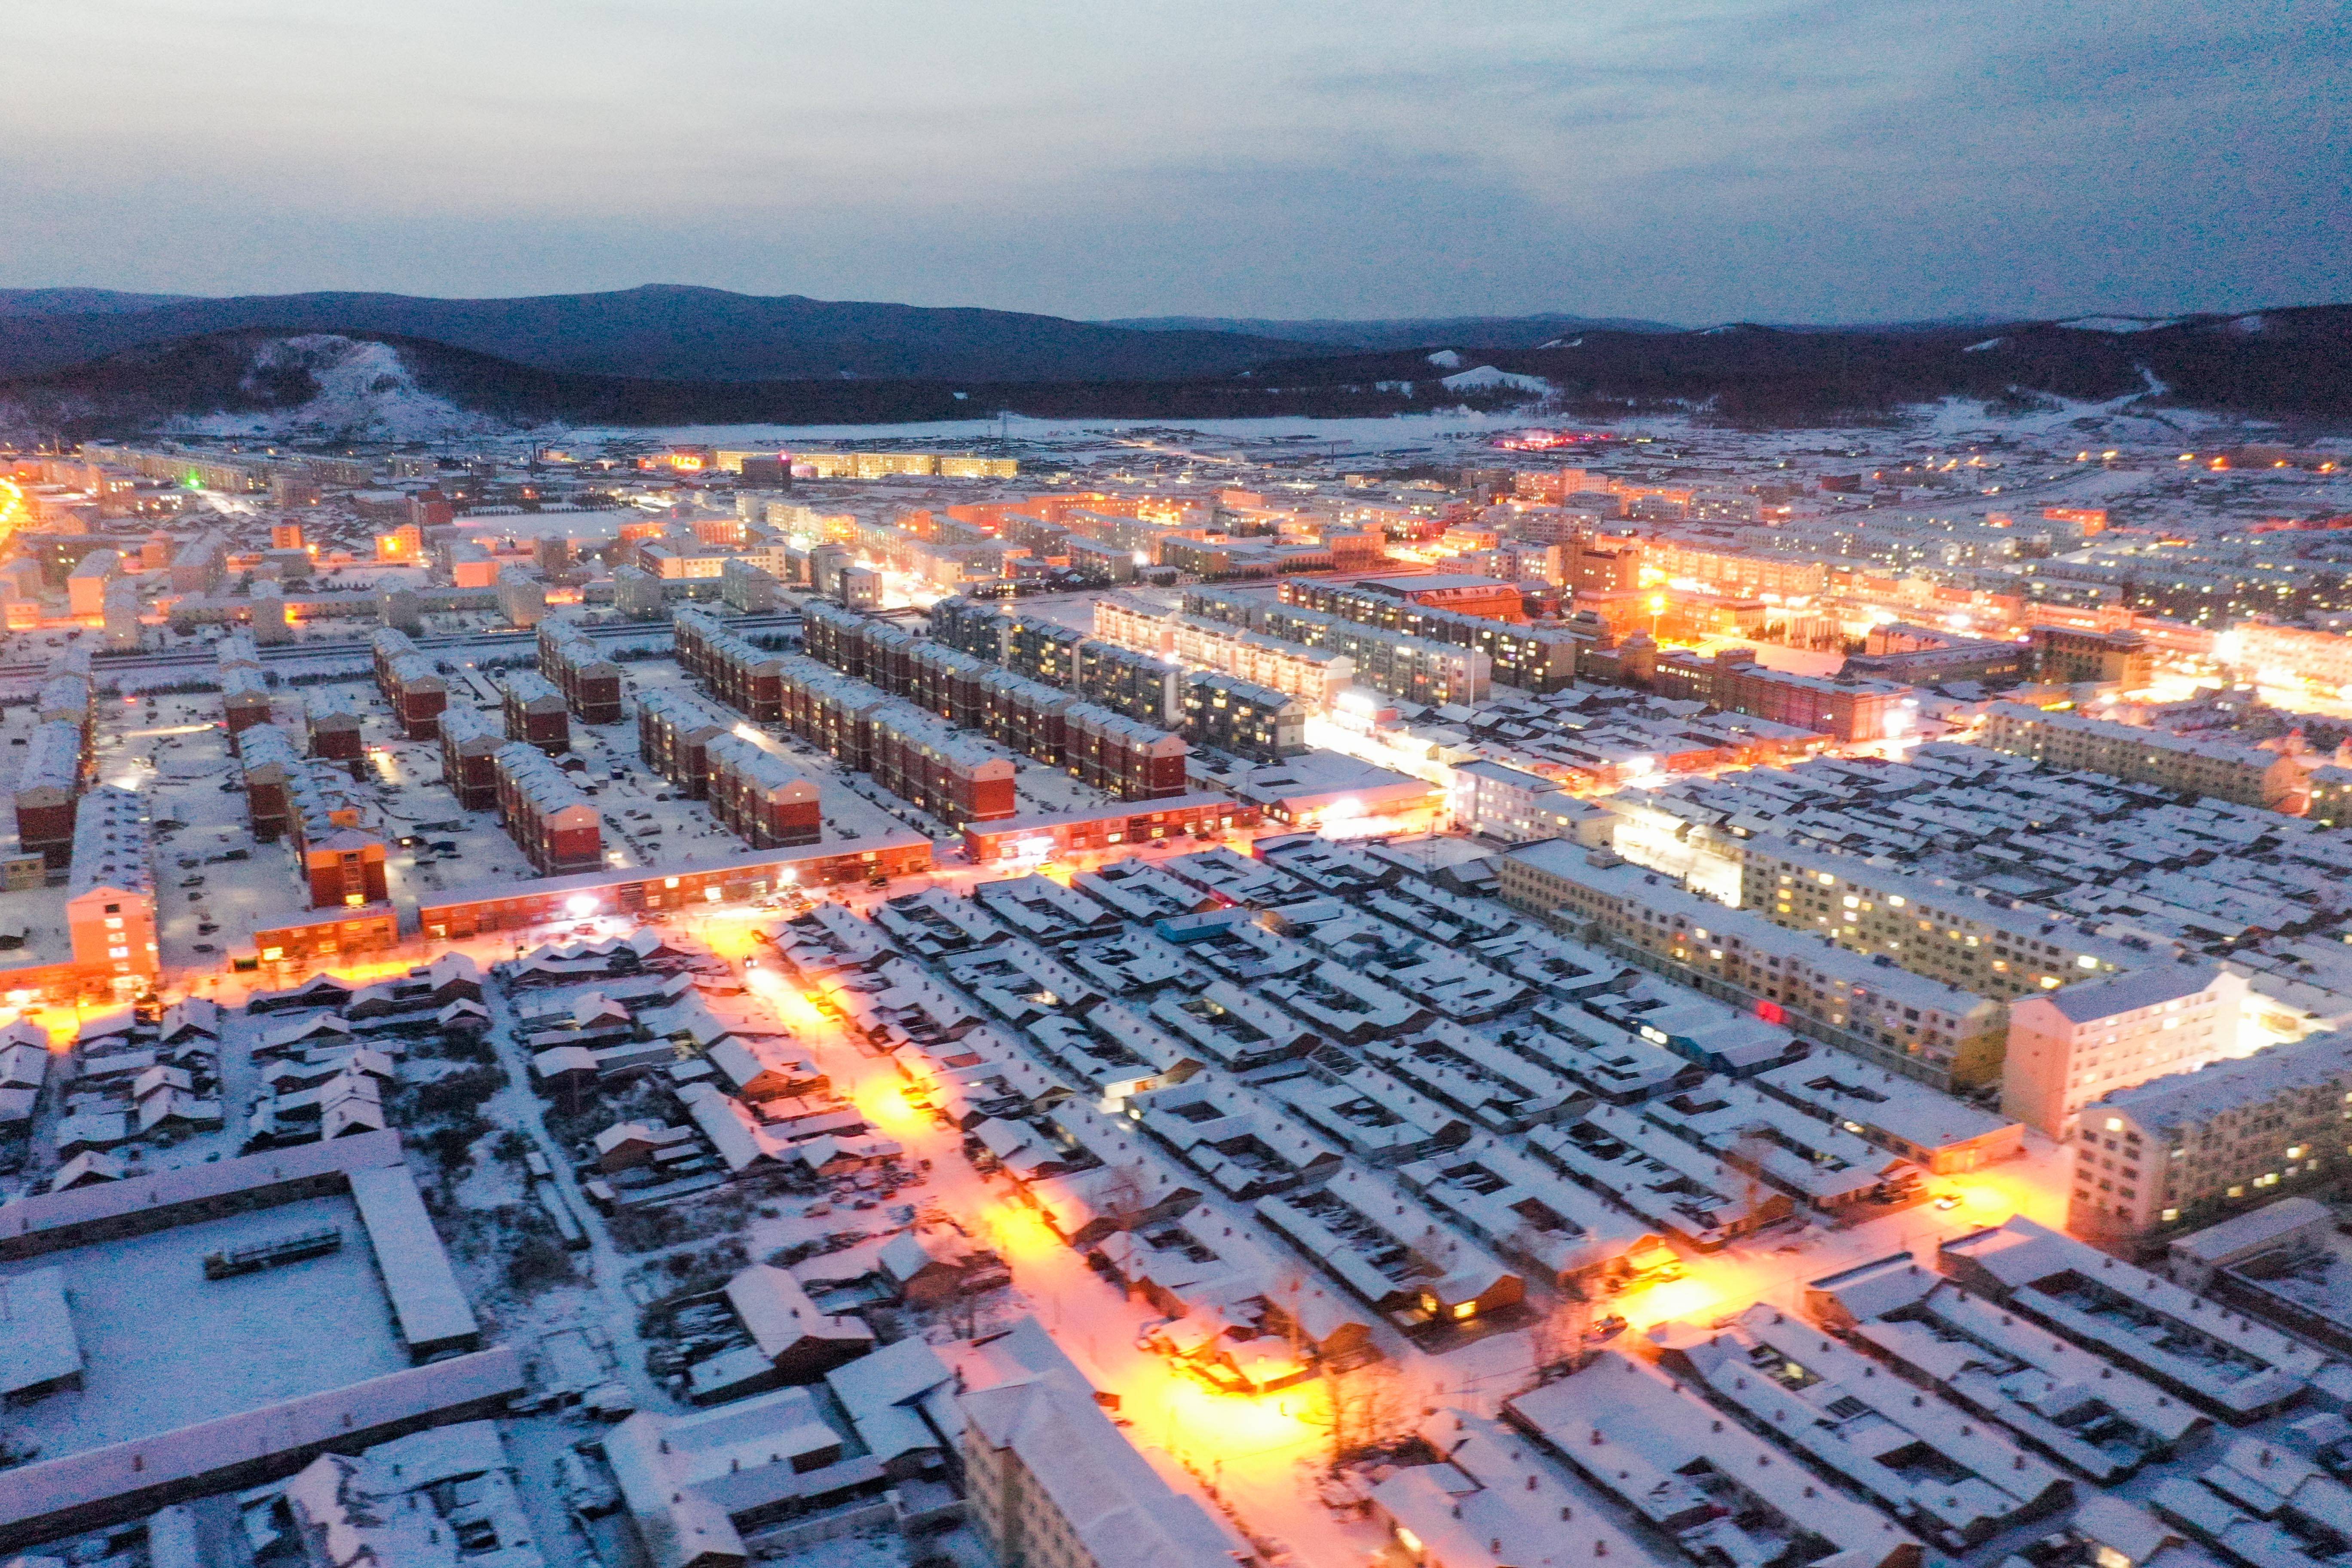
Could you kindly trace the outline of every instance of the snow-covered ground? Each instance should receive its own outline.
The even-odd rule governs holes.
[[[47,1256],[41,1262],[64,1268],[84,1364],[82,1388],[0,1415],[0,1429],[39,1445],[44,1458],[56,1458],[405,1370],[410,1365],[372,1260],[364,1229],[350,1197],[311,1199]],[[344,1237],[339,1251],[252,1275],[208,1281],[201,1266],[206,1254],[266,1243],[332,1226]]]

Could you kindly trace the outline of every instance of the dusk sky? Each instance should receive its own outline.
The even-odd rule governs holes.
[[[1102,5],[446,0],[341,7],[285,0],[78,0],[15,9],[11,88],[0,105],[0,183],[9,211],[0,283],[232,294],[341,289],[463,296],[569,292],[656,282],[1100,317],[1172,313],[1301,317],[1561,310],[1695,322],[2242,309],[2344,299],[2352,89],[2340,5],[2326,0],[1589,0],[1532,4]]]

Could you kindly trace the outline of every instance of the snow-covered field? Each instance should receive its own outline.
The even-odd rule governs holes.
[[[52,1255],[42,1261],[64,1268],[84,1364],[82,1390],[8,1411],[0,1427],[14,1428],[52,1458],[405,1370],[410,1365],[373,1268],[365,1232],[350,1198],[337,1195],[308,1200]],[[340,1228],[344,1240],[338,1252],[241,1278],[207,1281],[201,1264],[206,1254],[264,1243],[329,1227]]]

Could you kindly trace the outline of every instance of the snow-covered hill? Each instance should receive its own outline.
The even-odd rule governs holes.
[[[267,401],[272,390],[307,379],[317,387],[314,395],[297,405],[263,411],[218,412],[177,421],[174,428],[194,435],[288,437],[318,433],[351,439],[411,441],[499,433],[514,428],[508,421],[468,410],[424,389],[396,348],[380,342],[321,332],[267,340],[257,346],[238,388],[256,401]]]

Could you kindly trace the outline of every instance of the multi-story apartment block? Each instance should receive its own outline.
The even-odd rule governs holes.
[[[822,658],[866,690],[914,704],[1131,801],[1182,795],[1187,743],[1166,725],[1084,700],[1064,687],[1022,676],[1009,664],[994,666],[957,649],[939,647],[877,618],[835,612],[810,617],[812,659],[776,661],[781,681],[788,689],[803,679],[800,668]],[[1056,626],[1023,643],[1020,657],[1067,661],[1076,679],[1096,681],[1159,716],[1168,712],[1176,669]],[[972,806],[958,805],[959,821],[971,819]],[[1151,701],[1155,682],[1163,698]]]
[[[1506,902],[1574,931],[1595,926],[1612,943],[1703,992],[1734,1003],[1771,1023],[1786,1023],[1864,1058],[1944,1089],[1989,1082],[2000,1073],[2008,1024],[2003,1007],[1992,1000],[1858,955],[1687,892],[1671,878],[1561,839],[1510,850],[1496,861],[1499,893]]]
[[[467,810],[492,810],[498,805],[498,785],[494,754],[512,738],[505,727],[472,707],[450,707],[439,716],[439,738],[444,767],[444,783]]]
[[[990,663],[1003,663],[1013,619],[986,603],[959,596],[939,600],[929,611],[931,637],[946,646]]]
[[[502,721],[507,738],[534,745],[552,756],[570,750],[569,711],[565,697],[553,682],[533,669],[507,672],[499,680]]]
[[[2064,1136],[2084,1106],[2154,1079],[2242,1055],[2242,1025],[2248,983],[2219,962],[2163,964],[2113,978],[2021,999],[2012,1005],[2009,1058],[2003,1075],[2003,1112],[2053,1136]]]
[[[257,844],[276,843],[291,826],[291,794],[294,781],[305,772],[305,761],[290,739],[274,724],[254,724],[246,731],[239,759],[250,833]]]
[[[674,647],[679,667],[720,701],[760,722],[776,722],[782,716],[781,672],[789,656],[757,648],[705,611],[683,607],[673,616]]]
[[[1062,711],[1061,764],[1074,778],[1128,801],[1172,797],[1186,793],[1185,765],[1190,747],[1183,737],[1090,703],[1076,702]]]
[[[964,652],[928,641],[919,644],[909,661],[908,686],[905,695],[918,705],[942,717],[960,728],[971,729],[982,725],[984,704],[983,681],[994,667]]]
[[[1475,761],[1454,764],[1448,784],[1448,817],[1457,829],[1515,844],[1554,836],[1551,830],[1556,816],[1540,809],[1562,793],[1559,782],[1491,761]]]
[[[2340,690],[2352,687],[2352,638],[2338,633],[2247,620],[2217,640],[2216,658],[2237,668],[2245,679],[2258,679],[2267,685],[2300,681]]]
[[[683,688],[653,689],[641,694],[638,700],[640,757],[647,766],[697,800],[708,796],[709,767],[707,748],[711,742],[734,733],[740,716]]]
[[[2128,690],[2147,686],[2153,673],[2152,652],[2145,638],[2130,631],[2102,631],[2051,626],[2031,627],[2031,643],[2037,676],[2042,681],[2058,684],[2086,682],[2118,684]]]
[[[551,616],[538,624],[539,670],[562,691],[572,713],[583,723],[596,725],[621,721],[623,680],[620,668],[577,624],[567,616]]]
[[[1124,595],[1107,595],[1094,600],[1094,635],[1099,639],[1141,652],[1165,658],[1173,653],[1173,614],[1156,605]]]
[[[1941,881],[1864,858],[1808,850],[1775,836],[1759,835],[1740,842],[1740,906],[1780,925],[1815,933],[1867,956],[1882,956],[1917,973],[1986,996],[2011,997],[2113,975],[2159,962],[2158,955],[2081,928],[2048,910],[2005,908]]]
[[[1721,652],[1711,658],[1686,650],[1674,650],[1657,657],[1651,682],[1668,697],[1705,701],[1718,709],[1826,734],[1841,742],[1874,741],[1909,733],[1916,721],[1916,699],[1910,688],[1885,681],[1811,677],[1767,668],[1744,649]]]
[[[306,759],[287,776],[289,826],[311,909],[352,908],[385,903],[388,898],[387,851],[382,837],[367,825],[367,812],[343,774],[315,759]]]
[[[929,713],[901,700],[885,699],[869,715],[868,768],[877,784],[951,826],[1005,819],[1016,814],[1015,765],[1009,755],[972,735],[950,727]]]
[[[604,868],[601,816],[563,770],[535,747],[511,741],[495,752],[498,803],[510,837],[542,877],[559,877]]]
[[[1293,695],[1222,673],[1207,672],[1191,676],[1183,685],[1183,731],[1192,742],[1254,760],[1276,762],[1305,752],[1306,704]]]
[[[75,994],[100,989],[121,1000],[152,989],[160,973],[154,883],[148,820],[141,795],[103,784],[89,793],[76,819],[73,849],[66,880],[65,921],[73,967],[80,983],[67,988]],[[21,986],[24,976],[8,975],[10,989]]]
[[[754,742],[730,733],[709,739],[703,749],[707,771],[707,795],[714,816],[754,850],[813,844],[822,837],[822,813],[817,785],[800,771]]]
[[[2311,771],[2306,779],[2307,802],[2305,815],[2307,820],[2323,826],[2333,827],[2352,825],[2352,770],[2332,764],[2325,764]]]
[[[1223,673],[1298,699],[1316,713],[1328,710],[1356,679],[1356,661],[1344,654],[1310,647],[1242,627],[1181,615],[1165,624],[1170,655],[1184,666]]]
[[[1177,664],[1140,650],[1090,637],[1078,645],[1073,689],[1087,700],[1145,723],[1173,730],[1184,723],[1183,671]]]
[[[1998,703],[1989,710],[1979,744],[2058,768],[2105,773],[2116,778],[2268,809],[2293,809],[2301,804],[2305,771],[2284,753],[2065,713],[2051,712],[2016,703]]]
[[[1286,579],[1281,588],[1282,603],[1410,637],[1475,649],[1486,655],[1494,681],[1523,689],[1549,693],[1574,681],[1576,637],[1564,628],[1528,626],[1517,586],[1487,579],[1442,576],[1430,578],[1374,579],[1353,584],[1301,579]]]
[[[1044,684],[1067,689],[1075,687],[1078,670],[1078,649],[1087,637],[1085,632],[1032,616],[1012,616],[1005,636],[1003,664],[1013,672]]]
[[[1292,605],[1258,595],[1202,586],[1186,591],[1184,615],[1210,618],[1349,658],[1356,679],[1391,696],[1429,705],[1472,704],[1488,697],[1493,677],[1493,660],[1482,648],[1444,643]]]
[[[2265,1048],[2251,1056],[2154,1079],[2084,1104],[2076,1121],[2068,1230],[2119,1250],[2138,1250],[2168,1234],[2195,1229],[2288,1194],[2341,1181],[2352,1152],[2352,1034],[2334,1031]]]
[[[1645,541],[1642,547],[1642,563],[1664,574],[1668,582],[1685,577],[1720,593],[1749,597],[1770,594],[1784,599],[1800,599],[1817,594],[1829,584],[1829,568],[1821,563],[1783,556],[1761,555],[1663,538]]]
[[[16,827],[21,850],[27,855],[41,855],[51,872],[63,872],[70,863],[79,801],[88,778],[83,731],[70,721],[59,720],[36,725],[20,764],[14,796]]]
[[[1191,1497],[1173,1490],[1130,1446],[1074,1372],[1066,1378],[1051,1375],[1001,1383],[956,1394],[961,1415],[960,1449],[973,1520],[996,1563],[1019,1568],[1165,1568],[1169,1565],[1247,1565],[1258,1560]]]
[[[448,701],[446,682],[432,661],[420,653],[406,633],[387,626],[374,633],[370,643],[377,683],[405,738],[412,740],[437,739],[437,719]]]

